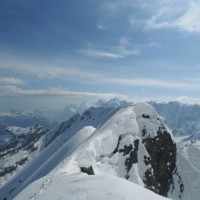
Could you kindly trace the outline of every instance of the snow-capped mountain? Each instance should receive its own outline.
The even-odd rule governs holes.
[[[87,109],[90,107],[89,104],[84,101],[79,104],[72,104],[65,106],[64,110],[60,113],[60,117],[62,117],[62,119],[68,119],[68,118],[73,116],[73,115],[78,113],[81,114]]]
[[[43,116],[37,111],[29,110],[19,110],[21,111],[4,112],[0,112],[0,131],[4,129],[9,126],[13,126],[20,127],[24,128],[29,127],[36,123],[37,123],[44,127],[48,129],[51,129],[57,126],[58,126],[58,122],[49,120]]]
[[[57,191],[55,185],[59,183],[68,183],[72,179],[72,184],[77,183],[80,188],[85,186],[79,186],[87,179],[89,184],[93,184],[93,182],[106,176],[108,182],[115,180],[120,185],[121,180],[110,177],[119,177],[131,182],[134,189],[134,183],[144,187],[156,193],[169,198],[186,200],[191,199],[197,200],[200,187],[200,164],[200,160],[197,155],[200,155],[200,150],[191,144],[186,148],[176,143],[170,131],[153,108],[147,104],[137,104],[133,106],[123,107],[92,107],[86,111],[81,115],[77,115],[65,122],[55,131],[50,132],[51,137],[45,137],[48,145],[39,155],[2,188],[0,192],[3,199],[9,200],[16,196],[16,199],[48,199],[49,192]],[[71,194],[72,199],[73,192],[66,186],[59,190],[61,196],[65,194]],[[99,177],[90,178],[81,174],[96,175]],[[113,193],[112,184],[106,191]],[[85,190],[84,194],[88,197]]]
[[[120,100],[117,98],[113,98],[108,101],[102,100],[103,99],[98,100],[95,104],[96,107],[124,107],[128,106],[133,105],[133,103],[125,100]]]
[[[200,139],[200,105],[194,104],[195,105],[183,104],[178,102],[160,103],[151,102],[151,105],[156,109],[159,114],[165,118],[166,123],[172,131],[175,136],[186,136],[184,140],[192,140],[193,142]]]
[[[48,130],[44,128],[38,124],[33,125],[33,126],[25,128],[11,126],[1,131],[0,136],[0,186],[1,186],[6,182],[29,162],[35,157],[37,156],[40,151],[41,141],[40,139],[44,136],[47,131]]]

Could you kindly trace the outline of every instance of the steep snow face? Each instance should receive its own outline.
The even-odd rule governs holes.
[[[156,194],[144,188],[133,183],[127,181],[121,178],[105,176],[88,176],[83,174],[79,174],[67,175],[66,173],[62,173],[58,175],[53,179],[49,179],[49,181],[44,180],[44,178],[37,181],[32,184],[28,187],[14,199],[17,200],[27,199],[48,200],[52,199],[67,200],[73,200],[77,199],[86,200],[100,200],[104,199],[115,200],[131,200],[135,199],[140,200],[167,200],[167,199]],[[34,192],[37,191],[37,193]]]
[[[64,122],[62,122],[58,128],[59,129],[54,130],[50,133],[49,133],[45,139],[44,145],[45,147],[49,145],[52,142],[60,135],[68,131],[68,139],[69,138],[75,134],[78,131],[85,126],[92,126],[96,128],[97,127],[102,125],[118,108],[116,109],[111,107],[109,108],[104,108],[100,107],[96,108],[95,107],[91,107],[82,114],[83,115],[77,114],[73,116],[68,120]],[[65,139],[66,141],[67,139],[67,138]]]

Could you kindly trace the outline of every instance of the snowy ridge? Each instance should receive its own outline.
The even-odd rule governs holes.
[[[109,109],[103,108],[94,108],[92,107],[86,111],[82,115],[78,115],[75,121],[71,120],[66,121],[66,123],[62,123],[58,130],[54,130],[49,133],[51,135],[59,134],[50,142],[50,145],[43,149],[39,156],[36,157],[33,162],[30,163],[26,166],[2,188],[1,188],[0,192],[4,198],[11,199],[20,191],[29,184],[47,174],[54,168],[77,147],[86,140],[85,133],[88,135],[88,131],[90,133],[91,130],[95,130],[95,128],[101,125],[112,115],[116,112],[116,109],[110,108]],[[49,138],[44,138],[44,146]],[[57,131],[60,130],[61,134]],[[75,140],[71,137],[74,136]],[[79,136],[79,132],[81,136]]]
[[[189,151],[178,146],[178,151],[176,143],[170,131],[153,108],[147,104],[142,103],[127,107],[107,108],[90,108],[81,115],[78,115],[72,124],[68,122],[59,127],[62,133],[57,135],[35,160],[27,166],[19,173],[6,185],[1,190],[2,197],[7,200],[11,199],[17,194],[16,199],[49,199],[48,193],[53,195],[54,191],[59,190],[60,192],[56,198],[67,199],[63,197],[68,194],[71,199],[82,199],[74,194],[67,186],[59,188],[55,186],[59,183],[66,185],[70,182],[72,185],[77,183],[77,187],[80,188],[80,193],[76,191],[78,195],[82,195],[86,199],[92,199],[92,191],[88,189],[88,193],[81,192],[84,187],[83,183],[87,180],[90,187],[101,184],[101,180],[105,179],[109,186],[104,190],[114,195],[112,188],[114,184],[109,184],[113,181],[120,185],[122,182],[120,178],[127,179],[130,183],[123,179],[123,184],[128,184],[126,188],[119,189],[120,194],[116,193],[115,199],[119,199],[119,195],[125,195],[124,191],[130,187],[137,188],[133,183],[147,188],[161,195],[174,199],[188,200],[192,196],[194,200],[198,200],[198,194],[200,182],[200,177],[198,165],[199,159],[194,160],[191,156],[192,161],[186,158],[187,153],[195,155],[193,150]],[[96,175],[93,177],[83,176],[83,174]],[[164,199],[159,196],[154,196],[153,198]],[[145,194],[147,189],[141,189]],[[129,199],[128,193],[124,198]],[[145,198],[140,195],[142,200]],[[97,192],[97,200],[99,193]],[[72,182],[69,181],[72,177]]]

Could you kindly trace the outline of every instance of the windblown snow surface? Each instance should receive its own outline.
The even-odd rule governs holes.
[[[53,199],[64,199],[68,200],[83,199],[134,199],[141,200],[145,199],[154,200],[166,199],[144,188],[147,187],[155,192],[161,188],[159,180],[156,189],[154,185],[155,168],[152,163],[149,152],[151,152],[146,141],[155,142],[161,150],[165,147],[159,146],[159,139],[158,134],[167,136],[172,146],[176,151],[176,144],[172,136],[170,131],[163,122],[161,118],[151,106],[144,103],[122,108],[91,108],[81,115],[73,125],[58,137],[45,149],[41,153],[32,163],[30,163],[1,189],[0,193],[3,200],[9,200],[13,198],[17,200],[26,199],[36,200]],[[192,199],[199,200],[200,178],[199,168],[194,166],[199,162],[194,160],[195,164],[185,157],[184,149],[178,147],[176,153],[176,158],[172,167],[170,163],[159,163],[163,167],[159,170],[168,169],[173,169],[170,177],[167,191],[166,196],[172,199],[180,199],[187,200]],[[170,148],[167,157],[172,154]],[[95,176],[89,176],[85,174],[90,174]]]
[[[167,200],[167,199],[156,194],[151,191],[144,188],[121,178],[108,176],[98,176],[100,175],[93,176],[89,176],[82,174],[74,174],[70,175],[66,173],[61,173],[56,176],[53,180],[49,179],[44,180],[43,178],[35,182],[29,186],[21,193],[14,199],[18,200],[27,199],[48,200],[52,199],[54,200],[58,199],[59,200],[134,200],[132,199],[141,200]],[[34,192],[37,191],[37,193]]]

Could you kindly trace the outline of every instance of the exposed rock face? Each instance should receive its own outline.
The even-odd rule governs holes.
[[[124,177],[127,179],[129,178],[129,172],[133,164],[137,163],[138,161],[138,150],[139,140],[138,139],[133,141],[133,142],[134,143],[127,146],[125,144],[123,149],[119,149],[119,153],[123,153],[123,156],[129,155],[130,156],[125,159],[125,166],[127,173],[128,174]]]
[[[166,130],[164,127],[160,127],[158,131],[157,132],[157,136],[153,138],[149,137],[146,138],[142,141],[146,149],[150,156],[150,158],[149,159],[145,158],[145,163],[151,165],[153,170],[153,175],[148,169],[145,173],[144,182],[146,187],[150,189],[163,196],[167,196],[168,193],[172,184],[173,184],[173,173],[176,168],[176,145],[172,140],[170,135]]]
[[[92,166],[88,167],[80,167],[81,171],[81,172],[85,173],[89,175],[94,175],[94,172]]]
[[[179,188],[179,198],[181,199],[184,189],[184,185],[178,172],[176,164],[177,160],[177,150],[176,143],[172,139],[170,133],[168,133],[167,129],[163,123],[162,123],[158,117],[158,123],[160,123],[160,126],[157,131],[154,137],[150,136],[147,129],[145,124],[144,127],[141,131],[141,140],[137,139],[133,140],[133,142],[129,144],[129,143],[124,144],[122,149],[121,145],[122,139],[121,135],[119,137],[117,145],[112,154],[116,154],[117,153],[121,154],[124,158],[124,165],[126,172],[125,178],[128,179],[132,176],[130,171],[134,164],[136,164],[139,162],[138,157],[139,152],[138,151],[139,145],[143,145],[149,155],[144,155],[143,160],[144,164],[147,166],[147,170],[144,172],[144,176],[142,180],[146,188],[150,189],[156,193],[166,197],[168,197],[169,193],[174,191],[174,176],[176,176],[176,180],[178,180]],[[143,114],[142,116],[145,120],[149,120],[150,116]]]

